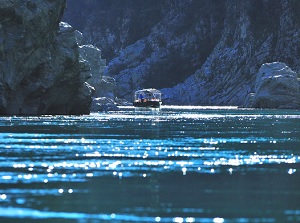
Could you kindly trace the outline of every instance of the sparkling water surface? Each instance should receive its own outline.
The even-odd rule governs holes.
[[[131,107],[121,107],[121,111],[99,113],[83,116],[36,116],[24,117],[20,116],[0,117],[0,223],[13,222],[64,222],[92,223],[105,222],[204,222],[220,223],[227,222],[300,222],[300,110],[272,110],[240,109],[232,107],[196,107],[164,106],[159,110],[135,109]]]

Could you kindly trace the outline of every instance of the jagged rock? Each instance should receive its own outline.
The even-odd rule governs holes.
[[[103,76],[104,71],[106,63],[106,60],[101,58],[101,51],[96,47],[92,45],[82,45],[79,50],[80,56],[80,61],[84,63],[85,67],[87,64],[87,68],[85,68],[87,74],[91,74],[91,76],[88,80],[87,82],[92,86],[93,86],[95,90],[92,96],[96,98],[100,97],[104,97],[115,98],[114,93],[115,88],[116,86],[114,78],[107,76]]]
[[[115,101],[115,103],[119,106],[132,106],[133,104],[132,100],[131,102],[130,102],[124,99],[121,99],[116,97],[114,101]]]
[[[276,62],[272,63],[266,63],[262,65],[258,72],[255,84],[255,94],[252,107],[261,108],[300,108],[300,96],[299,85],[296,72],[292,71],[285,63]]]
[[[110,60],[117,55],[126,47],[134,43],[138,40],[148,35],[151,31],[152,26],[154,25],[163,17],[164,13],[161,9],[166,3],[166,1],[157,0],[145,1],[108,1],[104,0],[82,1],[67,0],[67,4],[68,6],[64,16],[64,20],[73,25],[77,29],[83,32],[83,38],[86,43],[94,45],[102,50],[104,58]]]
[[[83,35],[80,31],[76,30],[75,33],[75,35],[76,41],[79,46],[84,45],[83,42]]]
[[[82,72],[79,61],[79,55],[78,46],[76,40],[75,31],[71,26],[66,23],[60,22],[60,30],[55,40],[54,47],[53,57],[46,65],[47,68],[45,74],[47,77],[46,94],[42,94],[40,95],[43,107],[38,110],[38,114],[88,114],[90,105],[91,104],[92,88],[85,83],[90,76],[83,72]],[[38,82],[43,81],[43,79],[39,79]]]
[[[88,83],[93,86],[96,87],[99,81],[102,77],[103,72],[105,68],[105,64],[106,64],[105,60],[101,58],[101,51],[96,47],[92,45],[82,45],[79,47],[80,61],[83,62],[88,67],[87,72],[88,75],[91,75],[89,79],[88,78]]]
[[[95,96],[98,97],[107,97],[113,99],[115,98],[115,94],[114,93],[116,89],[116,84],[115,79],[109,76],[102,76],[102,79],[101,77],[100,81],[97,86],[99,87],[96,89]]]
[[[271,61],[280,61],[284,62],[295,71],[299,73],[300,69],[299,53],[300,49],[300,1],[280,0],[219,0],[215,1],[199,0],[193,0],[139,1],[133,5],[131,1],[112,1],[108,4],[104,1],[78,1],[68,0],[69,4],[66,19],[84,32],[84,39],[93,44],[98,44],[108,61],[106,74],[115,78],[118,90],[115,96],[131,100],[132,94],[137,88],[152,87],[162,90],[165,96],[164,104],[221,105],[229,105],[242,106],[249,93],[254,91],[255,82],[257,71],[262,64]]]
[[[119,110],[118,106],[117,105],[113,99],[105,97],[101,97],[97,98],[93,98],[93,100],[91,108],[91,112],[108,111],[115,111]]]
[[[93,102],[91,106],[91,111],[95,112],[96,111],[101,111],[101,109],[105,111],[110,110],[117,110],[114,99],[115,97],[114,93],[116,86],[115,79],[111,77],[107,76],[103,76],[104,71],[106,63],[106,60],[102,59],[101,52],[98,48],[92,45],[83,45],[79,47],[80,61],[83,67],[82,70],[87,75],[91,75],[87,81],[89,85],[93,87],[94,91],[93,92]],[[80,41],[80,36],[77,32],[78,39],[78,36]],[[104,98],[106,100],[99,100]]]
[[[249,93],[245,100],[244,105],[241,107],[246,108],[252,108],[253,106],[255,95],[255,93]]]
[[[0,109],[0,115],[23,114],[88,114],[91,101],[92,88],[85,84],[88,77],[81,73],[81,68],[86,67],[79,63],[79,52],[74,28],[65,23],[60,23],[65,8],[66,0],[37,1],[23,0],[6,0],[0,2]]]

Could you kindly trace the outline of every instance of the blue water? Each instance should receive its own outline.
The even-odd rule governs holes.
[[[300,222],[300,110],[263,110],[241,109],[230,107],[186,107],[164,106],[159,110],[136,110],[131,107],[123,107],[117,112],[94,113],[86,116],[60,116],[0,117],[0,223],[63,222],[89,223],[108,222],[194,222],[209,223],[238,222],[242,223],[255,222]]]

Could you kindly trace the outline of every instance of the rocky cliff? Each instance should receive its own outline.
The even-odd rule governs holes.
[[[286,108],[295,109],[300,108],[300,91],[297,74],[293,71],[284,63],[275,62],[273,63],[267,63],[262,65],[257,75],[255,83],[255,92],[250,94],[245,103],[245,107],[266,108]]]
[[[106,74],[115,78],[117,83],[117,96],[131,100],[133,91],[139,88],[155,87],[162,90],[165,103],[174,104],[215,105],[233,105],[242,106],[248,94],[255,91],[256,76],[261,65],[268,62],[279,61],[283,62],[298,74],[300,70],[300,1],[294,0],[180,0],[151,1],[127,0],[122,1],[106,0],[73,1],[69,0],[65,19],[77,28],[83,30],[85,34],[84,40],[97,45],[103,51],[104,57],[108,59]]]
[[[79,57],[79,48],[77,42],[75,30],[68,24],[60,22],[62,18],[66,5],[66,0],[1,0],[0,5],[0,115],[9,115],[14,114],[18,115],[55,114],[88,114],[90,109],[92,89],[85,81],[91,76],[81,71],[86,67]]]

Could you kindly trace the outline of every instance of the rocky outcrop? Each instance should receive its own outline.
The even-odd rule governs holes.
[[[91,112],[108,111],[115,111],[120,110],[115,101],[115,100],[108,97],[96,97],[98,98],[93,98],[93,101],[91,107]]]
[[[220,8],[216,8],[208,12],[208,8],[212,7],[212,3],[208,1],[184,1],[175,3],[169,0],[167,13],[158,23],[153,26],[149,35],[137,41],[123,50],[120,55],[109,62],[107,67],[106,74],[115,77],[117,84],[117,96],[131,101],[134,90],[141,88],[149,88],[153,87],[161,89],[173,87],[182,82],[200,68],[217,43],[221,34],[223,24],[217,21],[224,19]],[[164,103],[175,104],[175,100],[168,101],[164,99]],[[177,100],[184,97],[176,97]],[[219,5],[224,5],[221,1]],[[172,93],[169,89],[168,94]],[[176,98],[172,95],[171,99]]]
[[[87,75],[91,75],[91,76],[87,81],[95,90],[93,94],[93,97],[107,97],[113,99],[115,98],[114,91],[116,86],[114,78],[108,76],[104,76],[103,74],[106,67],[106,60],[102,59],[102,55],[101,50],[96,47],[92,45],[82,45],[79,47],[80,61],[86,66],[88,66],[84,69],[86,73],[87,71]]]
[[[76,31],[69,25],[65,23],[60,23],[65,8],[66,0],[51,0],[34,1],[26,0],[22,1],[14,0],[1,0],[0,5],[0,115],[9,115],[14,114],[18,115],[55,114],[88,114],[91,102],[92,88],[87,85],[86,80],[91,76],[81,71],[86,67],[79,60],[79,50],[76,35]]]
[[[67,9],[64,15],[64,20],[83,33],[83,41],[87,44],[91,44],[97,46],[102,52],[103,57],[109,61],[120,54],[120,52],[128,46],[149,35],[153,26],[163,18],[164,14],[164,8],[167,4],[167,1],[155,0],[148,0],[144,1],[134,0],[115,1],[109,0],[83,0],[81,1],[67,0]]]
[[[257,72],[262,64],[272,61],[282,61],[298,74],[300,70],[299,52],[300,48],[300,2],[292,0],[218,0],[214,1],[198,0],[171,0],[161,1],[148,8],[149,1],[140,1],[136,6],[130,1],[86,1],[79,3],[69,0],[66,20],[79,27],[84,27],[86,36],[84,38],[102,49],[108,59],[106,74],[116,79],[117,89],[116,96],[132,101],[132,92],[138,88],[154,87],[162,90],[164,104],[219,105],[229,105],[242,106],[249,93],[254,91]],[[97,26],[101,20],[101,25]]]
[[[86,75],[90,75],[90,77],[87,81],[88,84],[93,87],[94,91],[92,96],[93,98],[90,110],[92,112],[104,111],[111,110],[118,110],[118,108],[115,101],[114,102],[115,97],[114,93],[116,86],[114,78],[107,76],[103,76],[104,71],[106,62],[102,57],[101,51],[96,47],[92,45],[81,45],[79,48],[80,61],[83,65],[83,71]]]
[[[262,65],[258,72],[255,84],[255,92],[253,96],[253,102],[248,104],[247,106],[258,108],[300,108],[300,97],[299,84],[297,78],[297,74],[293,71],[284,63],[275,62],[273,63],[267,63]]]

